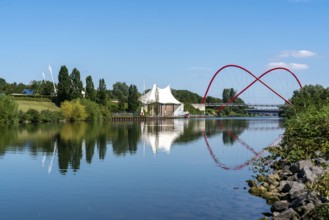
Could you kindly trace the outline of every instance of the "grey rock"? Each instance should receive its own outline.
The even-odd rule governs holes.
[[[274,217],[279,215],[281,213],[279,212],[274,212],[272,213]]]
[[[302,190],[295,192],[291,194],[292,193],[289,193],[289,197],[288,197],[290,200],[291,201],[303,196],[307,194],[307,190],[305,189],[303,190]]]
[[[306,215],[315,208],[315,205],[312,203],[307,203],[307,204],[302,206],[298,208],[298,211],[299,215],[303,216]]]
[[[318,165],[323,165],[324,164],[329,165],[329,161],[324,159],[325,158],[315,158],[314,161],[315,164]]]
[[[289,192],[289,191],[291,188],[292,183],[291,181],[287,181],[283,180],[282,182],[281,180],[278,188],[279,193],[280,192]]]
[[[299,219],[299,215],[291,208],[288,209],[273,217],[275,218],[272,219],[277,220],[286,220],[295,219]]]
[[[296,173],[290,177],[290,180],[293,181],[298,181],[299,179],[298,174]]]
[[[291,195],[299,191],[301,191],[305,189],[305,184],[297,182],[292,182],[291,187],[289,191],[290,196]]]
[[[294,173],[298,173],[299,172],[299,168],[297,163],[293,163],[293,165],[292,163],[289,169],[290,172]]]
[[[308,203],[307,196],[306,194],[302,196],[297,198],[290,203],[290,208],[296,209],[301,206],[306,205],[304,204]]]
[[[284,200],[280,201],[278,201],[273,204],[271,208],[271,211],[274,212],[281,212],[288,209],[290,204],[289,203],[288,201]]]
[[[313,167],[312,168],[312,172],[317,176],[322,176],[325,172],[323,167],[315,166]]]
[[[326,160],[320,157],[319,158],[315,158],[314,161],[315,165],[321,165],[321,164],[326,162]]]
[[[309,203],[313,203],[314,205],[321,204],[321,202],[314,193],[307,193],[297,198],[290,203],[290,208],[296,209],[301,206],[304,206]]]
[[[303,167],[304,168],[306,166],[308,166],[310,169],[313,165],[311,160],[301,160],[303,161],[299,161],[295,163],[291,164],[290,171],[293,173],[299,173]]]
[[[288,165],[284,165],[283,170],[284,171],[290,173],[290,166]]]
[[[317,177],[308,166],[306,166],[302,168],[298,175],[300,177],[303,179],[303,182],[314,182],[314,181],[316,178]]]

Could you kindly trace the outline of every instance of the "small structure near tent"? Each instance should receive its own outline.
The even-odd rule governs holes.
[[[148,115],[154,117],[173,117],[182,116],[185,114],[184,110],[184,106],[185,105],[180,102],[172,95],[171,91],[170,86],[167,86],[167,87],[163,89],[159,88],[156,84],[154,84],[151,90],[147,93],[139,98],[139,99],[142,103],[141,115],[147,114]]]
[[[34,95],[34,90],[30,89],[24,89],[23,92],[24,95]]]

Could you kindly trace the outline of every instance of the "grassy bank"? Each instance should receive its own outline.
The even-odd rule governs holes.
[[[18,109],[21,111],[26,112],[30,109],[34,109],[40,112],[43,110],[56,111],[60,111],[60,108],[56,106],[53,102],[49,101],[39,101],[21,100],[16,100],[16,102],[18,105]]]

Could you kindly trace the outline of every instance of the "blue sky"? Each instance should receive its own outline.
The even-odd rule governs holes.
[[[27,83],[33,80],[42,80],[42,71],[46,76],[49,81],[48,65],[50,62],[56,79],[61,65],[66,65],[70,71],[76,66],[80,71],[83,78],[91,74],[97,88],[99,78],[104,78],[109,89],[118,81],[137,85],[141,91],[145,80],[146,89],[157,83],[161,88],[170,84],[172,88],[187,89],[202,95],[215,71],[224,65],[234,63],[245,67],[258,75],[271,67],[280,66],[288,67],[297,74],[303,84],[320,84],[328,88],[329,84],[329,0],[323,0],[157,0],[119,0],[115,1],[107,0],[58,0],[54,1],[42,0],[0,0],[0,77],[5,78],[7,82],[20,82]],[[220,85],[220,77],[215,81]]]

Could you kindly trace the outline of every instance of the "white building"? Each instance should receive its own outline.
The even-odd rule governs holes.
[[[185,105],[180,102],[172,95],[171,91],[170,86],[168,86],[163,89],[159,88],[156,84],[154,84],[151,90],[147,93],[139,98],[139,101],[141,101],[143,105],[141,112],[141,114],[146,114],[150,116],[168,117],[173,116],[181,116],[185,114],[184,110],[184,106]]]

